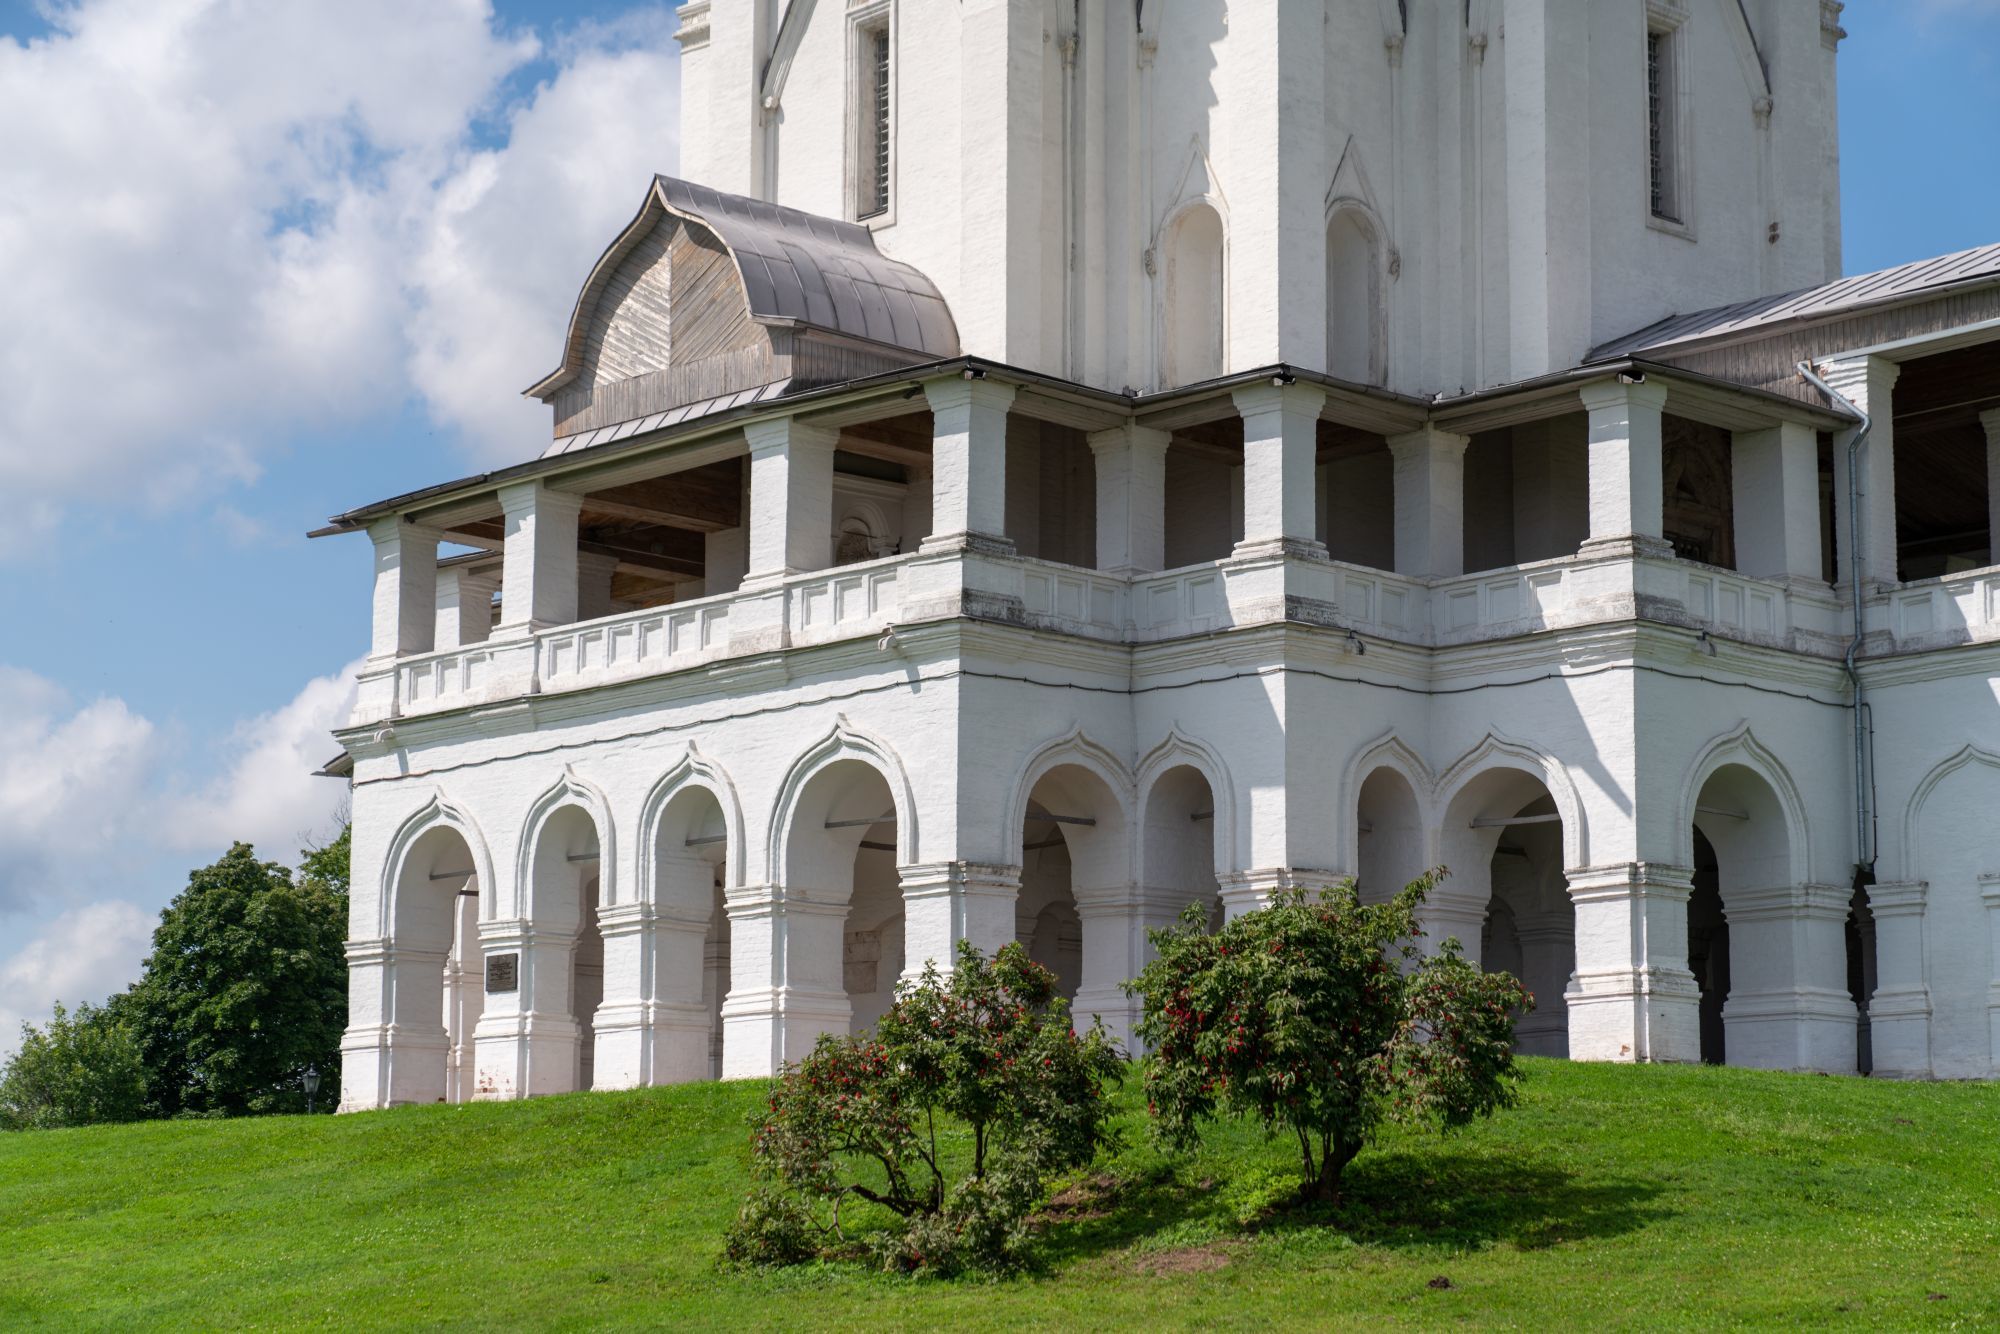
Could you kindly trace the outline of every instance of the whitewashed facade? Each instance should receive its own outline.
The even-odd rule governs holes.
[[[552,404],[556,440],[540,458],[343,513],[325,532],[367,532],[375,547],[374,640],[339,769],[354,783],[353,927],[345,1108],[769,1074],[827,1032],[867,1025],[927,960],[1020,938],[1088,1014],[1127,1034],[1146,933],[1192,903],[1240,913],[1276,887],[1356,874],[1370,896],[1446,864],[1426,925],[1534,990],[1523,1049],[1587,1059],[1693,1061],[1918,1077],[2000,1073],[2000,247],[1841,283],[1833,90],[1840,4],[1791,0],[958,0],[694,0],[682,7],[682,178],[633,183],[642,208],[588,275],[554,372],[529,391]]]

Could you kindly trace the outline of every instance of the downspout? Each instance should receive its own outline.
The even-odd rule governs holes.
[[[1827,383],[1806,360],[1797,364],[1800,374],[1830,400],[1841,405],[1860,422],[1847,444],[1847,476],[1849,520],[1848,559],[1855,628],[1842,661],[1852,689],[1856,851],[1855,884],[1857,890],[1873,883],[1877,852],[1870,814],[1870,796],[1874,786],[1867,746],[1868,710],[1863,682],[1857,668],[1857,657],[1864,640],[1863,568],[1860,519],[1862,495],[1859,478],[1859,453],[1873,425],[1869,414]]]

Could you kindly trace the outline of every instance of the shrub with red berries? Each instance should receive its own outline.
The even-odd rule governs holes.
[[[905,1272],[948,1273],[970,1268],[997,1270],[1019,1265],[1028,1242],[1027,1218],[1043,1199],[1051,1177],[1087,1164],[1110,1138],[1106,1084],[1119,1076],[1120,1054],[1098,1025],[1079,1036],[1051,975],[1011,943],[990,959],[961,941],[956,967],[946,976],[933,965],[899,997],[871,1035],[824,1036],[808,1057],[775,1080],[766,1111],[753,1125],[753,1171],[758,1183],[729,1234],[725,1255],[738,1263],[787,1264],[844,1251],[854,1244],[843,1224],[843,1209],[858,1200],[888,1212],[889,1226],[869,1229],[865,1242],[884,1266]]]
[[[1416,913],[1441,871],[1416,880],[1387,904],[1363,905],[1351,880],[1315,894],[1293,889],[1210,935],[1202,908],[1190,908],[1175,927],[1151,934],[1158,955],[1127,988],[1145,1002],[1139,1033],[1149,1048],[1145,1086],[1156,1127],[1171,1143],[1191,1147],[1205,1121],[1218,1116],[1256,1116],[1268,1132],[1297,1140],[1307,1199],[1338,1201],[1342,1172],[1387,1120],[1426,1124],[1448,1132],[1514,1103],[1518,1074],[1512,1052],[1515,1019],[1533,1004],[1520,982],[1508,974],[1483,972],[1449,939],[1427,958],[1412,943],[1422,934]]]

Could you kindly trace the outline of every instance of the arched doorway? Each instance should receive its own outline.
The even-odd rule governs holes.
[[[1075,1022],[1085,1027],[1096,1014],[1119,1039],[1129,1041],[1136,1011],[1119,986],[1136,972],[1144,941],[1143,916],[1132,884],[1122,808],[1107,783],[1087,766],[1062,763],[1041,776],[1030,792],[1021,830],[1021,885],[1017,902],[1017,936],[1035,960],[1055,973],[1059,992],[1072,1000]]]
[[[1690,965],[1703,989],[1704,1059],[1709,1059],[1710,1008],[1719,999],[1722,1034],[1718,1056],[1730,1064],[1756,1068],[1851,1073],[1856,1069],[1857,1008],[1848,988],[1847,925],[1853,891],[1845,886],[1810,884],[1801,873],[1786,808],[1769,781],[1745,764],[1723,764],[1701,784],[1693,813],[1696,884],[1690,903]],[[1705,931],[1707,955],[1695,970],[1696,929]],[[1715,897],[1711,904],[1705,889],[1712,875]]]
[[[1723,1013],[1730,986],[1728,925],[1723,910],[1719,889],[1717,856],[1708,839],[1697,828],[1694,832],[1694,864],[1688,912],[1689,968],[1699,989],[1699,1050],[1702,1063],[1719,1065],[1727,1063],[1727,1047]]]
[[[1146,791],[1140,850],[1141,896],[1149,930],[1171,925],[1189,905],[1203,904],[1211,931],[1221,924],[1222,908],[1217,872],[1217,801],[1211,784],[1200,769],[1185,763],[1162,772]],[[1141,954],[1140,966],[1154,957],[1149,944]]]
[[[478,883],[473,853],[459,830],[441,823],[418,835],[404,856],[396,883],[391,954],[393,977],[386,989],[384,1021],[390,1033],[382,1102],[392,1105],[469,1101],[476,1086],[473,1033],[484,1007],[483,956],[478,936]]]
[[[526,1040],[526,1093],[533,1095],[590,1089],[595,1081],[595,1020],[604,992],[604,949],[598,919],[600,889],[598,829],[589,811],[569,803],[551,811],[538,830],[530,867],[528,939],[519,961],[520,1002],[532,1028]]]
[[[729,986],[730,927],[723,892],[728,867],[729,835],[720,801],[709,787],[689,783],[667,800],[658,817],[653,853],[654,897],[658,918],[654,931],[654,987],[657,1015],[646,1082],[661,1083],[721,1077],[722,1005]]]
[[[1534,1009],[1518,1018],[1515,1049],[1525,1054],[1565,1057],[1569,1054],[1567,992],[1575,967],[1575,916],[1566,878],[1564,828],[1557,804],[1540,776],[1516,768],[1488,770],[1465,785],[1452,802],[1446,816],[1444,850],[1452,874],[1440,888],[1444,904],[1426,924],[1432,938],[1468,929],[1467,915],[1477,911],[1477,932],[1459,937],[1467,955],[1489,971],[1506,971],[1519,978],[1534,998]]]
[[[883,775],[864,759],[843,758],[824,766],[807,781],[795,805],[784,860],[783,1061],[799,1060],[822,1032],[843,1033],[868,1028],[890,1007],[903,966],[903,907],[896,860],[898,820],[891,790]]]
[[[1428,869],[1426,851],[1427,837],[1415,792],[1405,774],[1385,765],[1372,771],[1361,784],[1356,805],[1356,867],[1359,894],[1364,903],[1385,903]]]

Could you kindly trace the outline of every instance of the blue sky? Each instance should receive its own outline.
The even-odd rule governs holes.
[[[676,163],[671,6],[615,3],[347,0],[342,5],[212,6],[204,0],[86,0],[60,9],[0,0],[0,124],[66,124],[63,135],[0,136],[0,286],[20,307],[0,321],[0,365],[15,389],[0,408],[0,730],[0,1050],[53,999],[93,999],[131,976],[157,908],[235,835],[288,862],[304,834],[328,830],[339,786],[301,776],[335,749],[325,733],[345,698],[341,672],[366,648],[369,552],[362,540],[305,541],[330,512],[530,453],[547,420],[514,396],[553,356],[560,318],[585,267],[636,205],[647,173]],[[1846,266],[1852,273],[2000,239],[2000,0],[1854,0],[1840,62]]]

